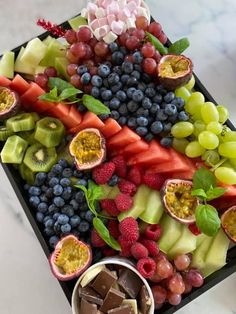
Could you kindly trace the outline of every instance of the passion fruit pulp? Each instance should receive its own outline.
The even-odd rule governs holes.
[[[236,205],[231,207],[226,211],[224,213],[221,217],[221,221],[222,227],[224,231],[230,240],[236,243]]]
[[[162,196],[163,194],[162,201],[167,213],[173,218],[181,223],[186,224],[191,224],[195,222],[195,212],[196,208],[199,204],[199,200],[195,197],[191,195],[192,187],[192,181],[176,179],[172,180],[167,180],[164,184],[162,191]]]
[[[73,156],[78,170],[82,170],[91,169],[97,166],[103,162],[105,158],[106,154],[106,147],[104,138],[98,129],[92,128],[88,128],[79,132],[72,140],[69,147],[70,154]]]
[[[10,117],[16,114],[19,109],[20,105],[19,97],[17,93],[6,87],[0,87],[0,120],[2,120]]]
[[[56,278],[62,281],[67,281],[77,277],[89,267],[91,263],[92,259],[92,252],[90,246],[81,241],[76,237],[72,235],[68,235],[60,240],[57,244],[54,251],[49,259],[50,266],[53,273]]]
[[[158,77],[160,82],[163,86],[169,90],[175,90],[175,89],[188,83],[192,76],[193,65],[191,60],[188,58],[182,55],[173,55],[169,54],[162,57],[158,65],[157,72],[158,70]]]

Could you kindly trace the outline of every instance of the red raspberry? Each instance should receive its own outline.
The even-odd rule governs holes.
[[[137,269],[141,275],[145,278],[151,278],[154,274],[156,269],[156,265],[155,261],[151,258],[149,257],[148,257],[140,259],[137,263]]]
[[[91,233],[91,243],[93,247],[104,247],[106,244],[104,240],[103,240],[95,229],[93,229]]]
[[[113,216],[117,216],[120,212],[117,208],[117,207],[114,200],[112,199],[105,199],[100,201],[101,208],[106,211],[109,215]]]
[[[159,224],[151,224],[147,226],[145,230],[145,234],[144,232],[146,238],[151,240],[156,241],[160,238],[162,232],[161,227]]]
[[[113,249],[109,247],[106,247],[102,249],[102,252],[104,256],[114,256],[118,254],[117,251],[116,251]]]
[[[131,248],[131,253],[134,258],[138,260],[142,258],[144,258],[148,257],[148,251],[143,244],[142,244],[138,242],[137,242],[133,244]]]
[[[120,177],[126,177],[127,171],[127,167],[126,162],[123,156],[121,155],[117,156],[112,159],[112,161],[115,165],[115,173]]]
[[[133,243],[137,241],[139,237],[139,231],[138,222],[132,217],[128,217],[126,218],[120,222],[119,226],[119,230],[122,236],[126,239]]]
[[[137,186],[139,186],[141,184],[142,180],[142,174],[141,169],[137,166],[133,166],[129,171],[127,176],[127,180],[131,181],[133,183]]]
[[[122,193],[127,194],[133,196],[136,192],[137,188],[135,184],[129,181],[125,180],[120,180],[118,184],[118,186],[120,190]]]
[[[120,256],[127,257],[131,257],[131,249],[133,242],[131,242],[123,237],[124,236],[119,236],[118,241],[121,247]]]
[[[114,220],[109,220],[108,224],[107,226],[109,231],[111,235],[112,236],[116,239],[118,239],[118,238],[120,234],[119,229],[119,225],[118,221]]]
[[[115,203],[117,208],[120,212],[125,212],[127,211],[132,207],[133,203],[133,198],[132,200],[131,196],[121,193],[122,194],[118,194],[115,199]]]
[[[188,226],[188,227],[191,232],[196,236],[200,235],[201,233],[200,229],[197,227],[196,223],[193,223]]]
[[[95,168],[94,167],[93,174],[93,178],[97,184],[105,184],[109,181],[113,174],[115,170],[115,164],[112,162],[107,162],[105,163],[104,163]]]
[[[156,242],[152,240],[145,239],[141,238],[143,239],[140,239],[140,242],[146,247],[148,251],[150,256],[154,257],[158,256],[159,252],[159,248],[157,243]]]
[[[143,177],[143,183],[147,185],[148,186],[153,189],[160,190],[162,186],[165,181],[165,179],[162,175],[158,174],[145,174]]]

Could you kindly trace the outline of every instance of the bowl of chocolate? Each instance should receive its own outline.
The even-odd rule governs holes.
[[[124,258],[116,257],[109,258],[106,258],[87,269],[80,277],[75,285],[72,297],[72,313],[75,314],[154,314],[154,299],[150,287],[147,282],[139,273],[132,264],[131,262]]]

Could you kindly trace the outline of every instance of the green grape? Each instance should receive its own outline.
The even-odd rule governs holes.
[[[193,133],[197,138],[199,134],[206,129],[206,127],[205,123],[201,120],[196,120],[194,123],[194,131]]]
[[[201,108],[204,103],[205,100],[203,94],[199,92],[194,92],[189,98],[187,102],[186,103],[185,107],[186,111],[192,115],[195,115],[199,113],[200,117],[201,117]]]
[[[185,150],[185,154],[190,158],[194,158],[199,157],[203,154],[204,154],[205,150],[199,143],[198,141],[192,141],[194,142],[190,142],[187,146]]]
[[[219,163],[220,159],[220,157],[217,151],[211,150],[207,150],[202,156],[202,160],[204,160],[207,164],[211,166],[211,165],[215,165]]]
[[[175,91],[175,93],[176,97],[180,97],[185,100],[185,103],[191,95],[191,94],[188,89],[184,87],[179,87],[181,88],[177,88]]]
[[[190,91],[192,90],[195,84],[195,78],[193,74],[189,82],[185,85],[183,86]]]
[[[218,150],[220,155],[227,158],[236,158],[236,142],[224,142],[226,143],[221,143],[219,146]]]
[[[236,131],[230,131],[232,130],[225,132],[224,136],[223,137],[223,141],[226,142],[236,142]]]
[[[184,154],[185,152],[186,147],[189,143],[189,141],[187,139],[183,138],[174,138],[172,144],[173,148],[177,151]]]
[[[205,103],[204,103],[201,109],[201,113],[203,121],[207,124],[213,121],[219,122],[219,115],[218,110],[217,110],[215,105],[211,102],[207,102]]]
[[[236,184],[236,171],[235,173],[234,169],[227,167],[220,167],[215,170],[215,175],[218,180],[225,184]]]
[[[194,128],[192,123],[188,122],[180,121],[182,122],[178,122],[172,126],[171,131],[172,135],[177,138],[183,138],[187,137],[193,133]]]
[[[214,121],[213,121],[209,123],[208,124],[206,129],[211,132],[217,135],[219,135],[222,131],[223,128],[221,123]]]
[[[217,108],[219,115],[219,122],[223,124],[225,123],[229,116],[229,114],[228,109],[223,106],[217,106]]]
[[[203,131],[199,134],[198,139],[199,143],[205,148],[211,150],[217,148],[219,144],[219,140],[217,136],[213,133],[208,131]]]
[[[230,162],[233,167],[236,167],[236,158],[232,158],[231,160],[230,158]]]

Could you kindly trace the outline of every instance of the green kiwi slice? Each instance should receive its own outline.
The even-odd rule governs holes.
[[[18,133],[20,137],[22,137],[24,139],[31,145],[38,143],[39,143],[39,142],[35,140],[35,131],[22,131],[24,132],[20,132]]]
[[[24,164],[33,172],[48,172],[51,168],[56,162],[57,160],[57,156],[55,148],[47,148],[43,146],[40,144],[34,144],[27,149],[24,159]]]
[[[8,137],[8,138],[1,152],[1,158],[3,163],[21,164],[19,163],[21,163],[24,157],[25,152],[28,145],[28,144],[25,140],[20,137],[16,135],[15,135]]]
[[[52,147],[58,146],[61,142],[64,136],[65,130],[64,126],[61,121],[55,118],[47,117],[45,117],[37,122],[36,126],[35,135],[35,139],[43,145],[49,148]]]
[[[6,126],[0,126],[0,141],[6,141],[8,137],[12,136],[14,133],[11,129],[10,131]]]
[[[13,131],[14,132],[29,131],[35,128],[35,116],[30,113],[23,113],[12,117],[11,118],[7,120],[6,124],[7,128]]]
[[[35,173],[34,173],[23,163],[22,162],[19,166],[19,172],[23,180],[25,180],[28,184],[33,185],[35,180]]]
[[[73,165],[74,161],[74,159],[70,153],[69,150],[69,145],[67,145],[63,144],[65,145],[60,145],[57,149],[58,162],[60,159],[64,159],[71,165]]]

